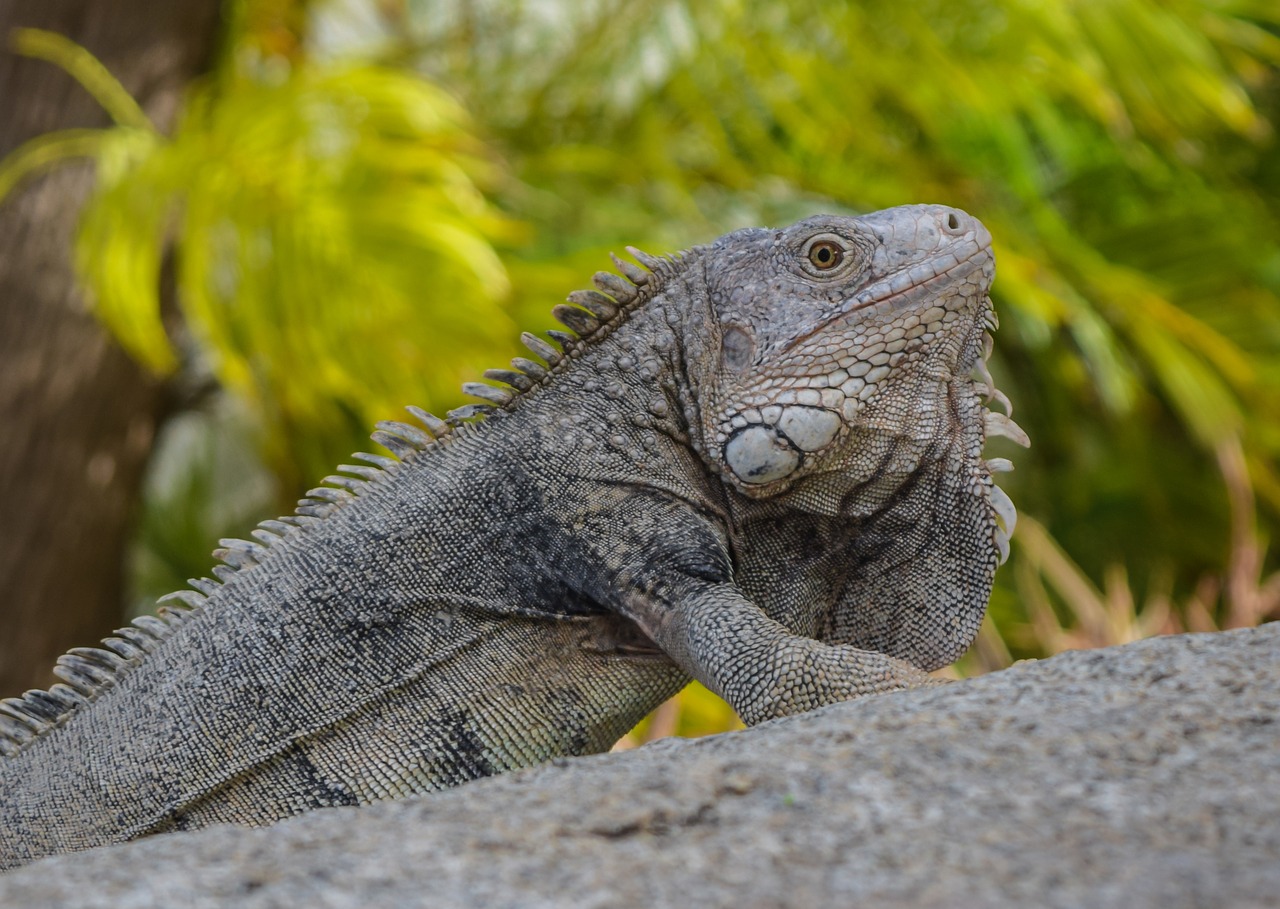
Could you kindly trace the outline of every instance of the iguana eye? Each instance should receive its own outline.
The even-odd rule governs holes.
[[[831,240],[819,240],[810,246],[807,253],[808,261],[816,268],[823,271],[832,269],[839,265],[843,259],[845,253],[844,249]]]
[[[857,266],[860,260],[859,249],[855,241],[829,231],[811,234],[799,249],[798,266],[810,277],[827,281],[838,279]]]

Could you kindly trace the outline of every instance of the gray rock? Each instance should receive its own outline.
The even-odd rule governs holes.
[[[1118,907],[1280,906],[1280,627],[1279,623],[1253,630],[1160,638],[1108,650],[1075,652],[945,688],[884,695],[700,741],[667,740],[630,752],[567,761],[406,802],[316,812],[259,830],[217,827],[43,860],[0,877],[0,906],[134,907],[605,906]]]

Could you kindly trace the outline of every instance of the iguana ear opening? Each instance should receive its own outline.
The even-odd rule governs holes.
[[[721,363],[726,370],[735,373],[740,373],[753,363],[756,347],[754,337],[749,329],[737,324],[725,325],[722,335],[721,354]]]

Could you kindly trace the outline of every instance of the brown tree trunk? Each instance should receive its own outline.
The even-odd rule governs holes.
[[[72,271],[71,247],[77,215],[93,181],[90,167],[74,164],[26,184],[0,204],[0,698],[50,683],[52,661],[69,647],[94,643],[122,621],[123,551],[145,464],[164,405],[163,388],[123,353],[88,312]],[[57,32],[82,45],[103,62],[162,129],[171,124],[185,85],[208,65],[218,30],[218,0],[0,0],[0,158],[36,135],[57,129],[106,126],[107,116],[78,84],[53,64],[16,56],[9,47],[11,28],[27,25]]]

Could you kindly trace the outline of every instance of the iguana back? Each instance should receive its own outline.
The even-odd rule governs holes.
[[[366,455],[304,499],[296,516],[262,524],[255,543],[224,541],[218,578],[177,596],[192,607],[138,620],[96,649],[74,650],[59,662],[65,684],[0,704],[0,867],[162,830],[225,821],[259,825],[305,810],[424,792],[559,756],[601,751],[693,675],[725,696],[749,723],[864,693],[929,683],[923,672],[954,660],[975,634],[1014,515],[980,454],[986,432],[1022,436],[1010,420],[982,409],[980,392],[998,398],[982,368],[992,258],[987,232],[966,214],[938,206],[912,206],[858,218],[823,216],[777,231],[741,231],[671,259],[637,255],[650,271],[618,263],[630,281],[607,274],[556,312],[578,336],[554,333],[564,352],[526,335],[547,366],[523,358],[467,390],[491,403],[454,410],[447,422],[415,410],[422,427],[383,423],[374,437],[397,457]]]

